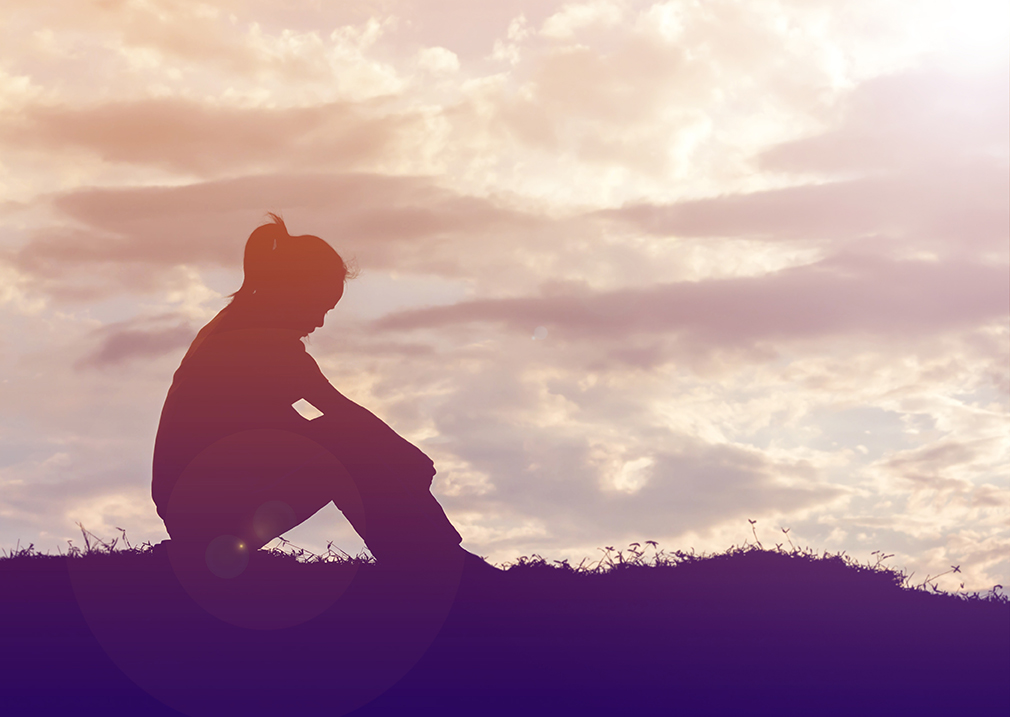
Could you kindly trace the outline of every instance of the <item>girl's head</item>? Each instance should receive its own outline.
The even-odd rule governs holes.
[[[233,295],[233,303],[254,304],[263,310],[284,318],[285,322],[307,334],[321,326],[326,312],[333,308],[342,296],[345,281],[355,275],[335,250],[321,238],[312,235],[290,236],[281,217],[271,213],[272,222],[255,229],[247,241],[244,256],[244,280],[240,290]]]

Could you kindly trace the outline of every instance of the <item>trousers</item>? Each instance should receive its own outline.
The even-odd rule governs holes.
[[[304,521],[333,501],[380,562],[414,561],[458,551],[462,539],[429,489],[436,469],[428,457],[367,410],[360,409],[280,426],[239,431],[216,441],[192,460],[177,480],[163,515],[171,539],[202,546],[222,535],[236,536],[253,551]]]

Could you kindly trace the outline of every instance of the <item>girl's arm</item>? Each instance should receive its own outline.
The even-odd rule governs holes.
[[[389,426],[370,411],[343,395],[320,373],[321,380],[313,381],[304,399],[323,413],[325,418],[334,419],[337,425],[349,423],[353,425],[352,433],[361,437],[357,448],[366,450],[378,461],[392,465],[399,465],[418,475],[429,485],[436,472],[433,461],[418,448],[398,434]]]
[[[321,376],[323,380],[314,382],[303,398],[309,403],[325,415],[334,415],[356,410],[367,410],[344,396],[327,380]]]

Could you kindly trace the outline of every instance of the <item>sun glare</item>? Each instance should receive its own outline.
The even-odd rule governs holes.
[[[929,45],[942,49],[945,65],[951,63],[964,70],[1000,65],[1005,69],[1010,48],[1010,4],[1003,0],[945,0],[934,4],[926,11],[931,18],[929,25]]]

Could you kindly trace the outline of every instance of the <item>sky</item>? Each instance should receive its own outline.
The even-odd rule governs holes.
[[[100,537],[157,542],[167,536],[150,497],[151,457],[161,408],[175,369],[194,336],[240,286],[244,239],[276,211],[294,234],[320,235],[361,270],[307,347],[333,384],[422,448],[437,464],[434,492],[472,551],[499,563],[530,554],[575,561],[649,539],[668,550],[718,551],[752,540],[836,552],[905,569],[915,582],[960,567],[937,581],[942,590],[983,590],[1010,583],[1010,233],[1008,229],[1008,4],[991,0],[807,0],[375,1],[1,0],[0,38],[0,548],[31,544],[51,552],[82,543],[78,522]],[[330,541],[353,555],[363,545],[332,504],[285,537],[318,552]]]

